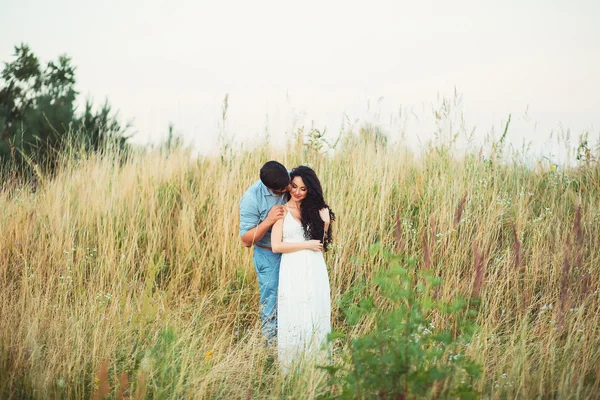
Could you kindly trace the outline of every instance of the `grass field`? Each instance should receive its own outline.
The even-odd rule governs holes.
[[[350,329],[344,322],[337,302],[352,285],[368,280],[384,261],[367,249],[376,242],[417,259],[418,268],[430,268],[444,280],[439,293],[442,299],[472,292],[478,259],[484,260],[478,333],[465,353],[483,366],[483,374],[476,387],[488,398],[599,398],[600,382],[600,165],[596,162],[566,169],[534,161],[528,165],[499,158],[494,152],[453,155],[451,147],[437,144],[417,156],[399,145],[377,145],[375,141],[343,138],[333,154],[322,155],[293,138],[284,151],[267,147],[196,159],[183,149],[139,153],[122,162],[109,154],[67,156],[54,178],[39,176],[35,185],[11,182],[9,170],[3,171],[0,206],[0,391],[3,398],[99,398],[108,392],[109,398],[162,398],[309,398],[331,397],[324,372],[309,366],[298,375],[283,377],[269,361],[273,354],[261,345],[257,284],[250,251],[241,245],[238,234],[238,202],[246,188],[258,179],[258,169],[267,160],[275,158],[290,168],[307,162],[320,176],[328,202],[336,214],[333,249],[326,254],[332,295],[334,329],[356,336],[369,325]]]

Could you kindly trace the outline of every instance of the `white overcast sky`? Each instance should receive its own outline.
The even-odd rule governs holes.
[[[509,134],[516,143],[523,138],[541,143],[554,130],[570,128],[575,136],[587,129],[596,138],[600,131],[600,0],[418,1],[355,1],[321,0],[287,1],[119,0],[89,1],[73,0],[0,0],[0,61],[10,61],[14,45],[25,41],[44,62],[66,52],[77,67],[77,87],[83,97],[91,95],[97,104],[107,98],[125,120],[133,120],[138,143],[156,140],[165,134],[169,120],[188,139],[204,150],[215,144],[223,96],[229,92],[230,104],[227,132],[239,141],[251,140],[267,130],[277,138],[294,124],[327,127],[329,132],[338,132],[344,114],[363,120],[379,118],[379,122],[393,132],[390,119],[402,107],[412,109],[419,118],[409,123],[407,137],[425,139],[433,129],[426,121],[439,95],[451,97],[455,88],[463,98],[464,119],[471,126],[476,125],[480,138],[493,128],[497,131],[510,112],[514,116]]]

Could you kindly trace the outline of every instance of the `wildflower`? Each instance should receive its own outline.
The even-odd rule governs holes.
[[[213,352],[212,351],[208,351],[205,355],[205,359],[207,359],[207,360],[212,358],[213,354]]]
[[[541,312],[543,312],[547,310],[552,310],[553,306],[554,305],[550,304],[548,305],[543,305],[541,308]]]

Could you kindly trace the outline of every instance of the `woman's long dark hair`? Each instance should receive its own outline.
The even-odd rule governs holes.
[[[300,210],[301,214],[301,221],[304,231],[306,240],[319,240],[323,242],[323,248],[325,252],[332,241],[332,233],[331,222],[328,228],[327,234],[324,239],[324,222],[319,215],[319,211],[325,207],[329,208],[330,219],[332,223],[335,219],[335,215],[329,206],[325,203],[321,184],[314,170],[306,166],[300,166],[291,170],[290,179],[291,180],[298,176],[302,179],[307,189],[307,195],[302,201]]]

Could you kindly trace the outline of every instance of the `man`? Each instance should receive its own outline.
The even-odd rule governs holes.
[[[240,238],[245,247],[254,247],[253,261],[257,273],[260,293],[260,312],[262,323],[262,331],[268,342],[272,342],[276,336],[277,322],[277,313],[276,306],[281,254],[272,253],[270,237],[272,226],[286,214],[283,205],[287,202],[290,180],[288,171],[283,165],[275,161],[269,161],[263,165],[260,171],[260,179],[246,191],[240,202]]]

